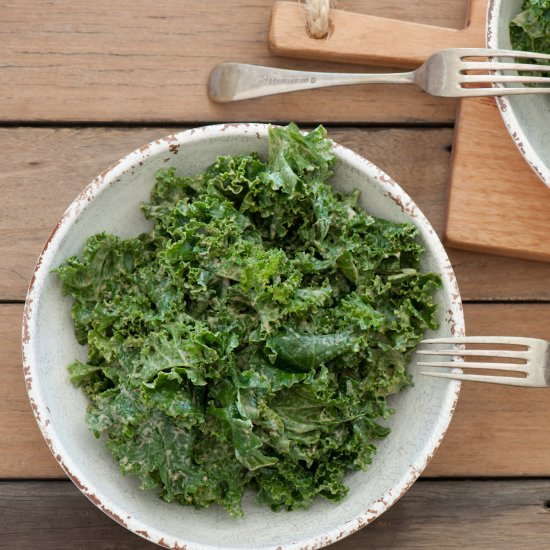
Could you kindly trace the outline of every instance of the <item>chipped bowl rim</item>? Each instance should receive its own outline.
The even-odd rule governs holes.
[[[41,399],[38,361],[33,344],[33,335],[37,330],[37,311],[46,277],[52,268],[51,262],[57,247],[68,232],[72,230],[82,211],[125,172],[139,168],[140,163],[150,156],[169,151],[173,147],[223,136],[232,137],[249,134],[265,137],[270,125],[261,123],[234,123],[209,125],[183,131],[156,140],[128,154],[99,174],[77,197],[69,206],[46,241],[32,275],[24,308],[22,335],[23,367],[28,395],[35,418],[48,447],[63,470],[83,494],[97,507],[120,524],[141,537],[161,546],[178,550],[236,550],[235,547],[224,547],[176,538],[145,522],[129,517],[126,510],[111,502],[109,498],[94,489],[93,481],[65,450],[48,418],[48,411]],[[282,546],[264,546],[255,550],[304,550],[324,547],[348,536],[370,523],[393,505],[414,483],[428,464],[443,439],[453,415],[460,391],[460,381],[449,381],[441,404],[439,429],[433,430],[415,461],[380,501],[351,520],[330,531]],[[333,150],[338,160],[354,167],[362,173],[374,179],[388,197],[412,218],[421,231],[423,240],[444,266],[442,276],[448,292],[452,295],[449,325],[456,336],[463,335],[465,330],[462,305],[459,290],[451,263],[441,242],[428,220],[404,190],[383,171],[371,162],[348,148],[333,142]]]

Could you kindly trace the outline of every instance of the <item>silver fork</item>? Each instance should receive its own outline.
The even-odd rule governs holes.
[[[496,346],[504,344],[522,346],[524,350],[472,349],[420,349],[416,351],[418,355],[447,356],[449,360],[428,362],[422,361],[417,362],[418,366],[429,367],[441,367],[467,369],[480,369],[504,371],[523,374],[523,377],[488,375],[465,374],[456,372],[420,372],[425,375],[442,378],[529,387],[550,387],[550,343],[544,340],[534,338],[514,337],[457,337],[422,340],[420,344],[432,345],[447,344],[463,345],[468,344],[481,344],[491,346]],[[499,362],[466,362],[456,361],[457,358],[463,358],[468,356],[522,360],[522,364]]]
[[[345,85],[372,83],[415,84],[431,95],[446,97],[464,97],[543,93],[550,93],[550,87],[513,87],[509,85],[527,83],[550,84],[550,78],[538,76],[508,75],[495,74],[496,70],[550,72],[550,66],[535,64],[514,62],[515,58],[546,60],[550,62],[550,55],[519,51],[476,48],[463,48],[442,50],[430,56],[423,65],[411,72],[370,74],[354,73],[333,73],[298,71],[238,63],[224,63],[215,66],[210,75],[208,85],[208,96],[216,102],[228,102],[300,90]],[[489,71],[489,74],[465,74],[465,71],[480,71]],[[482,84],[508,85],[505,87],[481,87]],[[472,58],[487,57],[488,61],[472,60]],[[513,61],[499,61],[494,58],[511,58]],[[475,85],[479,87],[466,87]]]

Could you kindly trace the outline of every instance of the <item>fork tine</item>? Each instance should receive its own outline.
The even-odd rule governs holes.
[[[527,372],[528,368],[526,365],[519,364],[501,363],[473,362],[448,362],[443,361],[423,362],[420,361],[415,364],[425,367],[435,367],[477,369],[496,370],[514,372]]]
[[[425,339],[419,342],[422,344],[466,344],[470,343],[475,344],[504,344],[528,346],[539,343],[539,339],[527,337],[488,336],[479,336],[475,337],[471,336],[463,336],[461,337],[452,337]]]
[[[467,74],[465,75],[461,75],[460,82],[465,83],[478,83],[482,82],[489,83],[503,83],[507,82],[520,83],[550,83],[550,77],[531,76],[499,75],[471,75]],[[549,71],[550,73],[550,66]]]
[[[460,70],[510,70],[527,71],[550,72],[550,65],[522,63],[496,62],[475,62],[462,62],[460,66]]]
[[[421,372],[422,375],[430,376],[432,377],[450,379],[464,381],[484,382],[488,383],[509,385],[518,386],[530,386],[533,385],[529,383],[526,378],[519,378],[504,376],[489,376],[468,374],[454,373],[426,372]]]
[[[504,344],[525,347],[526,351],[496,349],[492,350],[485,349],[477,350],[471,348],[467,350],[456,348],[449,350],[435,349],[432,353],[431,349],[417,350],[421,355],[430,355],[441,356],[448,355],[457,357],[463,355],[473,356],[478,355],[500,357],[516,357],[521,356],[526,362],[518,364],[491,362],[455,361],[454,360],[417,362],[420,367],[441,367],[449,370],[445,372],[428,372],[423,371],[419,373],[428,376],[465,381],[483,382],[515,386],[534,387],[550,387],[550,378],[548,370],[548,365],[550,350],[550,342],[536,338],[522,337],[504,337],[488,336],[484,337],[452,337],[427,339],[419,343],[429,344],[476,344],[488,346],[496,346]],[[522,377],[475,374],[464,374],[461,370],[482,369],[492,371],[504,371],[524,374]]]
[[[456,93],[456,94],[451,97],[473,97],[496,96],[514,95],[533,94],[550,94],[550,87],[541,88],[533,87],[529,87],[513,88],[509,87],[489,88],[464,88],[458,87]]]
[[[543,54],[535,52],[528,52],[516,50],[495,49],[483,48],[459,48],[454,50],[455,54],[460,56],[461,58],[474,57],[505,57],[516,58],[539,59],[550,60],[550,54]]]
[[[417,354],[422,355],[460,356],[478,356],[493,357],[506,358],[527,359],[529,355],[527,351],[501,350],[475,350],[470,349],[466,350],[454,349],[449,349],[445,350],[417,350]]]
[[[496,49],[494,50],[488,49],[486,55],[489,57],[507,57],[520,58],[535,59],[550,60],[550,55],[536,52],[531,52],[511,50],[506,50]]]

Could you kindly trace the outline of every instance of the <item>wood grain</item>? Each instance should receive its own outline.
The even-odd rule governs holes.
[[[355,67],[315,62],[292,61],[274,56],[268,49],[268,31],[272,0],[233,0],[230,9],[224,0],[166,0],[162,2],[143,0],[97,0],[93,2],[61,0],[52,3],[44,0],[0,1],[1,22],[0,29],[0,121],[120,121],[170,123],[205,121],[273,121],[408,122],[453,122],[456,104],[454,100],[431,97],[413,86],[362,86],[287,94],[227,105],[214,104],[205,96],[208,73],[217,62],[237,61],[290,68],[306,68],[316,70],[359,70]],[[430,23],[461,26],[464,8],[459,1],[442,9],[437,0],[406,2],[392,0],[381,7],[376,0],[351,0],[347,6],[387,17],[412,18]]]
[[[547,547],[550,527],[550,513],[545,506],[550,495],[550,480],[496,481],[426,481],[420,480],[389,510],[374,522],[357,533],[331,546],[332,550],[358,550],[368,548],[379,550],[450,550],[498,548],[502,550],[541,550]],[[25,550],[36,547],[39,539],[41,550],[152,550],[158,547],[121,527],[94,506],[69,482],[1,482],[0,487],[0,522],[3,526],[0,548],[12,550]]]
[[[0,305],[0,341],[2,345],[0,353],[0,365],[3,382],[0,386],[0,444],[0,478],[37,477],[64,477],[64,474],[46,446],[33,415],[26,392],[21,363],[21,326],[23,309],[21,305]]]
[[[95,175],[128,152],[158,137],[174,132],[175,128],[26,128],[0,128],[0,148],[4,153],[0,184],[0,300],[23,300],[34,264],[47,237],[67,206]],[[441,235],[444,229],[448,172],[452,139],[452,129],[386,129],[332,128],[328,130],[334,139],[368,158],[388,172],[414,199]],[[550,264],[511,259],[450,249],[449,253],[456,271],[463,298],[469,300],[550,300]]]
[[[269,39],[270,48],[275,54],[295,58],[315,59],[406,68],[415,68],[422,64],[431,54],[438,50],[461,47],[485,47],[485,23],[487,7],[487,0],[471,0],[468,20],[463,28],[455,29],[415,22],[378,17],[370,14],[355,13],[348,9],[330,9],[330,30],[328,36],[320,39],[312,37],[306,29],[306,8],[303,4],[287,1],[276,2],[273,8],[270,26]]]
[[[520,476],[550,476],[550,439],[548,435],[548,405],[549,391],[545,389],[528,389],[470,384],[464,384],[452,424],[440,448],[424,474],[431,477],[466,476]],[[0,340],[3,344],[0,353],[0,363],[2,367],[3,383],[0,387],[0,453],[0,478],[58,478],[64,475],[51,455],[38,430],[29,405],[23,381],[20,350],[20,328],[22,305],[0,305]],[[467,334],[532,336],[550,339],[550,304],[465,304]]]
[[[451,246],[550,262],[550,193],[548,188],[529,167],[517,149],[506,130],[493,98],[462,100],[457,120],[450,185],[446,235],[446,242]]]

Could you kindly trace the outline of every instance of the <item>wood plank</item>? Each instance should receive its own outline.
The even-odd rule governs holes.
[[[54,482],[0,482],[0,522],[3,527],[2,539],[0,543],[1,548],[17,550],[37,547],[37,539],[42,550],[72,550],[76,548],[80,550],[119,550],[158,549],[159,547],[143,539],[120,526],[97,508],[83,496],[70,481]]]
[[[19,305],[0,305],[0,339],[2,346],[0,353],[0,366],[3,382],[0,386],[0,439],[0,478],[37,477],[66,477],[51,454],[34,419],[26,391],[21,362],[21,328],[23,307]]]
[[[528,389],[470,384],[464,384],[453,421],[441,447],[424,474],[432,477],[445,476],[550,476],[550,440],[548,436],[548,406],[549,392],[545,389]],[[37,428],[27,398],[23,380],[20,352],[20,328],[22,305],[0,305],[0,339],[4,344],[0,352],[0,364],[4,382],[0,387],[0,442],[0,478],[58,478],[64,475],[48,450]],[[465,311],[468,334],[533,336],[550,339],[550,304],[466,304]]]
[[[363,86],[302,92],[228,105],[213,104],[206,97],[206,81],[211,68],[217,63],[230,60],[283,67],[322,70],[361,70],[356,67],[318,62],[293,61],[276,57],[269,51],[267,39],[272,0],[203,1],[199,0],[152,2],[145,0],[97,0],[93,2],[61,0],[54,3],[43,0],[20,0],[16,3],[2,0],[0,6],[2,12],[0,83],[0,121],[119,121],[160,122],[284,120],[306,121],[417,122],[453,122],[456,102],[451,99],[435,98],[412,86]],[[398,0],[386,2],[353,0],[346,2],[346,8],[376,15],[421,21],[429,24],[460,27],[464,21],[465,3],[433,0],[402,3]]]
[[[70,202],[95,175],[128,152],[152,140],[176,130],[168,128],[31,128],[0,128],[0,149],[4,152],[3,167],[0,177],[0,266],[0,300],[23,300],[34,264],[49,233]],[[444,232],[447,180],[452,139],[452,129],[387,129],[329,128],[330,135],[337,141],[365,156],[384,169],[405,188],[423,210],[439,233]],[[456,271],[463,298],[467,300],[550,300],[550,264],[510,259],[484,254],[448,249]]]
[[[548,263],[494,255],[486,253],[463,251],[446,247],[459,283],[460,290],[463,300],[479,301],[546,301],[550,300],[550,269]]]
[[[548,547],[548,534],[550,527],[550,513],[546,507],[550,490],[550,480],[492,481],[426,481],[420,480],[388,511],[369,526],[330,547],[335,550],[360,550],[368,547],[379,550],[408,549],[437,550],[498,548],[502,550],[538,550]],[[0,487],[0,522],[3,526],[1,547],[13,550],[35,548],[39,539],[41,550],[108,550],[153,549],[158,547],[118,525],[94,506],[69,482],[1,482]]]

